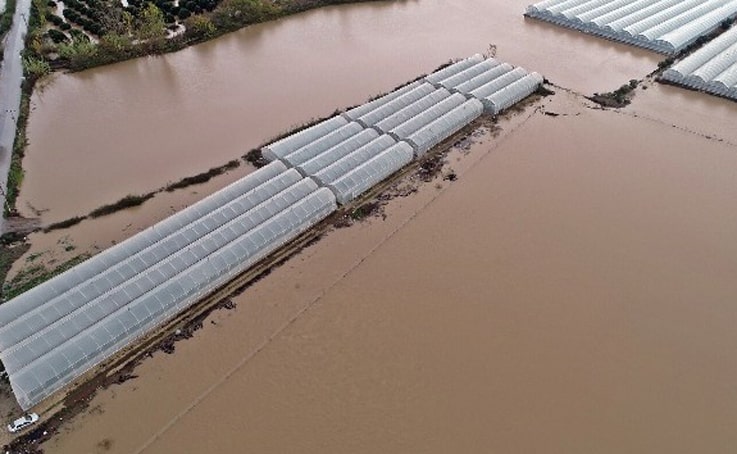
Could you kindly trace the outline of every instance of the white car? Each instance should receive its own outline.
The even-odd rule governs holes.
[[[12,433],[15,433],[33,424],[39,420],[39,416],[35,413],[30,413],[18,419],[17,419],[7,426],[8,430]]]

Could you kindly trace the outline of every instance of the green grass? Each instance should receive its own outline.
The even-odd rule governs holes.
[[[2,289],[2,300],[7,301],[58,275],[89,258],[89,254],[81,254],[51,269],[49,269],[42,265],[35,265],[27,268],[21,271],[8,282],[4,283]],[[6,270],[3,276],[3,281],[7,274]]]

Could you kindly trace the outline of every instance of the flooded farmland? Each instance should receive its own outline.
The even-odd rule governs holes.
[[[40,216],[47,224],[79,215],[129,194],[141,194],[235,158],[293,126],[352,105],[430,71],[447,60],[486,51],[491,43],[496,45],[501,59],[539,71],[555,83],[584,92],[608,91],[633,78],[640,78],[651,71],[662,57],[522,18],[526,1],[425,1],[375,2],[321,9],[270,23],[253,26],[211,42],[165,56],[135,60],[79,73],[58,76],[34,96],[29,131],[29,145],[25,161],[26,175],[18,206],[24,216]]]
[[[737,416],[737,363],[731,357],[737,311],[732,302],[737,291],[736,213],[728,208],[735,196],[736,147],[697,134],[610,111],[598,111],[577,97],[560,93],[542,105],[556,117],[528,111],[518,117],[517,128],[503,123],[501,137],[485,139],[448,160],[459,180],[424,185],[418,194],[389,202],[385,218],[333,232],[236,298],[236,310],[214,314],[194,339],[178,345],[175,356],[159,355],[139,366],[136,379],[98,394],[86,412],[47,445],[52,453],[97,452],[101,444],[112,452],[159,453],[192,450],[279,452],[580,452],[729,452],[737,441],[728,423]]]
[[[43,448],[53,453],[286,452],[371,452],[728,453],[737,443],[731,423],[737,416],[737,362],[734,357],[737,281],[737,136],[733,127],[737,104],[647,82],[626,110],[602,110],[564,88],[500,122],[498,132],[479,131],[472,146],[451,152],[445,170],[459,177],[451,182],[438,177],[409,196],[395,198],[384,205],[384,215],[330,233],[234,299],[237,308],[212,314],[192,339],[177,344],[175,355],[156,354],[135,369],[136,378],[101,392]],[[125,63],[57,79],[37,97],[31,128],[27,187],[23,197],[48,222],[83,212],[131,193],[139,193],[230,160],[291,125],[357,102],[433,68],[448,56],[482,51],[489,40],[498,44],[500,57],[539,71],[559,85],[584,93],[609,90],[652,71],[660,57],[537,23],[525,23],[520,14],[526,2],[413,2],[329,8],[243,31],[173,55]],[[33,240],[37,252],[66,234],[83,249],[122,238],[249,170],[245,166],[206,185],[154,199],[135,212],[122,212]],[[93,110],[107,104],[112,111],[96,115],[83,109],[65,117],[64,103],[73,98]],[[78,146],[85,140],[108,142],[105,152],[84,154]],[[321,66],[295,47],[311,45],[327,57]],[[52,161],[60,146],[79,167]],[[74,177],[53,177],[53,165],[67,165]],[[379,29],[395,33],[374,37],[356,30]],[[76,183],[62,196],[56,192],[66,178]],[[165,66],[177,92],[161,81]],[[142,91],[129,102],[127,83]],[[134,100],[143,118],[129,118]],[[68,126],[56,136],[49,124]],[[453,30],[438,39],[440,26]],[[347,55],[335,59],[336,45]],[[159,145],[144,149],[147,139]],[[241,103],[248,95],[259,101]]]

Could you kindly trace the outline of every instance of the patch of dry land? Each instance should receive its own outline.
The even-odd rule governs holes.
[[[484,128],[450,153],[442,173],[410,195],[385,202],[381,215],[332,232],[235,298],[235,310],[214,312],[192,339],[177,344],[175,355],[156,354],[134,370],[138,378],[99,392],[86,412],[63,425],[60,433],[42,447],[51,453],[172,453],[176,452],[257,453],[495,452],[514,453],[729,453],[737,446],[737,361],[734,357],[737,285],[737,146],[713,132],[688,129],[674,111],[668,120],[637,103],[622,112],[598,109],[579,96],[561,91],[500,122],[497,134]],[[392,188],[395,193],[418,184],[407,177]]]

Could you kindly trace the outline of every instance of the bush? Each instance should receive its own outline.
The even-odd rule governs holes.
[[[670,66],[674,63],[674,59],[672,58],[666,58],[658,63],[658,68],[660,69],[664,69]]]
[[[63,23],[64,23],[63,19],[55,14],[51,13],[46,13],[45,16],[46,20],[52,23],[57,26],[59,26]]]
[[[260,22],[273,17],[278,13],[278,9],[271,3],[264,0],[225,0],[213,11],[213,21],[216,27],[228,30],[240,27],[244,25]]]
[[[123,56],[130,48],[132,44],[129,37],[115,33],[108,33],[101,37],[98,47],[99,52],[107,54],[112,54],[118,56]]]
[[[178,14],[179,18],[183,20],[186,19],[191,16],[191,12],[185,7],[181,7]]]
[[[47,32],[48,36],[50,37],[53,42],[58,44],[64,42],[68,40],[68,37],[62,32],[55,29],[49,29]]]
[[[187,36],[201,38],[205,38],[213,36],[216,32],[216,28],[212,21],[208,17],[201,15],[194,15],[184,22],[185,24]]]
[[[46,75],[50,74],[51,70],[49,64],[45,61],[41,59],[34,57],[27,57],[23,59],[23,64],[25,72],[28,78],[34,81]]]
[[[70,32],[73,41],[79,41],[89,43],[90,41],[89,37],[83,32],[80,30],[76,29],[72,29]]]
[[[71,43],[64,43],[59,46],[59,53],[60,57],[68,61],[71,68],[74,69],[80,69],[86,67],[97,55],[97,48],[83,33],[78,30],[72,30],[73,39]],[[79,34],[84,35],[85,39],[76,38]],[[73,32],[79,32],[76,34]]]

